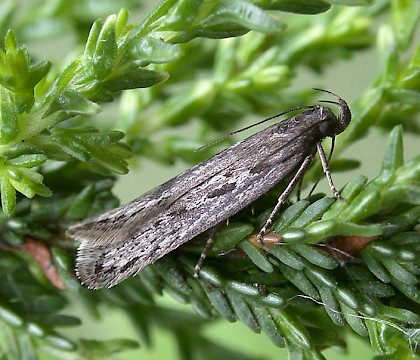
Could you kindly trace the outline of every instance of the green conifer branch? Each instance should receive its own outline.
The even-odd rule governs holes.
[[[20,13],[18,2],[10,1],[0,5],[0,32],[5,40],[0,53],[0,189],[3,212],[0,216],[0,355],[6,359],[36,358],[45,351],[60,359],[99,359],[138,345],[130,340],[95,341],[61,335],[60,326],[79,326],[79,318],[63,314],[68,291],[74,291],[92,313],[97,313],[100,304],[122,309],[132,318],[142,344],[151,344],[150,324],[155,324],[173,334],[183,358],[241,358],[245,355],[209,340],[201,331],[216,318],[243,322],[251,331],[264,333],[277,347],[286,347],[290,358],[323,359],[322,350],[334,346],[346,348],[344,327],[369,340],[377,358],[414,358],[419,338],[419,269],[420,157],[403,160],[403,131],[418,134],[420,83],[418,33],[420,4],[415,0],[341,1],[233,1],[165,0],[141,22],[130,25],[127,12],[118,1],[101,15],[86,2],[66,2],[53,7],[36,2]],[[318,194],[290,204],[273,225],[275,246],[266,251],[251,242],[272,207],[282,186],[232,218],[228,226],[222,225],[198,279],[193,278],[193,269],[206,239],[195,239],[142,271],[139,275],[112,289],[94,292],[81,287],[72,270],[76,245],[63,236],[67,225],[119,205],[112,191],[115,175],[128,172],[127,159],[149,158],[168,164],[180,159],[194,164],[212,154],[217,146],[193,154],[194,149],[238,127],[239,121],[251,113],[260,117],[315,101],[311,89],[291,92],[288,88],[303,65],[318,73],[342,59],[376,46],[379,60],[375,79],[352,105],[353,122],[337,143],[336,159],[343,148],[363,137],[374,126],[390,132],[380,173],[373,181],[361,175],[349,181],[342,191],[345,202]],[[35,60],[27,49],[32,40],[70,31],[76,35],[81,47],[62,69],[50,60]],[[198,316],[155,305],[155,297],[164,292],[191,306]],[[98,115],[105,103],[119,100],[120,114],[111,127]],[[171,131],[194,122],[200,125],[187,137]],[[337,159],[331,165],[344,170],[355,166],[355,160]],[[318,176],[316,164],[305,177],[307,184]]]

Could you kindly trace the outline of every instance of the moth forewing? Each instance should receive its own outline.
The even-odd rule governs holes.
[[[250,204],[281,181],[290,177],[316,152],[317,146],[324,137],[333,136],[342,131],[342,124],[351,120],[340,118],[350,112],[346,103],[338,97],[341,117],[337,118],[328,107],[317,105],[302,113],[279,122],[233,145],[127,204],[68,228],[68,234],[74,239],[81,242],[76,259],[76,273],[82,282],[91,288],[112,287],[196,236],[230,217]]]

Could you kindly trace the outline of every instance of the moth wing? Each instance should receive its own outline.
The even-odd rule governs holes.
[[[302,159],[314,137],[306,137],[302,130],[294,132],[291,123],[299,121],[299,117],[294,117],[269,127],[190,169],[128,204],[71,227],[68,232],[70,236],[81,242],[76,261],[76,271],[81,281],[91,288],[112,287],[197,235],[236,213],[273,187],[278,182],[288,176]],[[266,144],[261,144],[262,140],[267,140]]]

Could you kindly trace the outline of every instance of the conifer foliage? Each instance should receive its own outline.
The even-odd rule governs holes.
[[[179,345],[179,356],[185,359],[244,358],[237,351],[209,340],[202,330],[216,318],[242,322],[251,331],[265,334],[277,347],[286,347],[290,359],[324,359],[323,350],[332,346],[346,348],[345,329],[369,341],[377,359],[415,359],[419,340],[420,156],[405,160],[403,154],[404,134],[420,134],[420,57],[419,34],[420,2],[415,0],[215,0],[162,0],[152,8],[149,1],[117,0],[112,2],[36,0],[27,3],[11,0],[0,3],[0,193],[0,358],[5,359],[35,359],[48,352],[58,359],[102,359],[138,345],[137,341],[118,339],[105,341],[68,337],[59,332],[63,326],[79,327],[81,319],[63,311],[76,295],[93,315],[101,305],[123,309],[136,326],[140,345],[151,344],[150,326],[155,323],[171,332]],[[339,158],[344,148],[358,141],[375,128],[389,135],[380,173],[373,180],[361,175],[349,180],[341,192],[346,201],[336,201],[327,194],[315,194],[297,202],[293,197],[274,224],[272,236],[278,244],[266,251],[251,241],[274,205],[284,183],[221,226],[198,279],[193,278],[194,266],[204,245],[200,239],[193,240],[111,290],[90,291],[80,285],[73,270],[77,245],[65,236],[65,229],[71,224],[117,206],[119,202],[112,190],[118,175],[127,173],[131,165],[146,158],[169,165],[180,159],[193,165],[219,150],[218,145],[194,152],[198,147],[239,127],[239,122],[250,115],[260,118],[291,108],[316,102],[312,89],[292,90],[291,85],[301,71],[326,72],[331,65],[348,62],[370,48],[379,58],[371,84],[350,104],[353,116],[351,126],[339,137],[331,165],[334,172],[356,167],[358,159]],[[39,43],[72,42],[73,47],[58,60],[45,59],[31,51]],[[154,301],[164,292],[193,308],[196,315],[159,306]],[[303,187],[315,183],[320,171],[316,163],[304,178]],[[193,129],[187,135],[176,130],[181,126]],[[109,102],[119,107],[118,114],[110,107]]]

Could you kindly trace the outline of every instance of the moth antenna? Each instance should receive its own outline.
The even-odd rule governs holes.
[[[220,142],[234,135],[262,124],[266,122],[295,111],[307,109],[313,109],[317,106],[311,105],[309,106],[303,106],[294,108],[283,112],[264,119],[258,122],[235,131],[229,133],[211,142],[199,147],[194,151],[196,152]]]
[[[335,101],[327,100],[320,100],[317,102],[328,103],[334,104],[340,106],[340,103]]]

